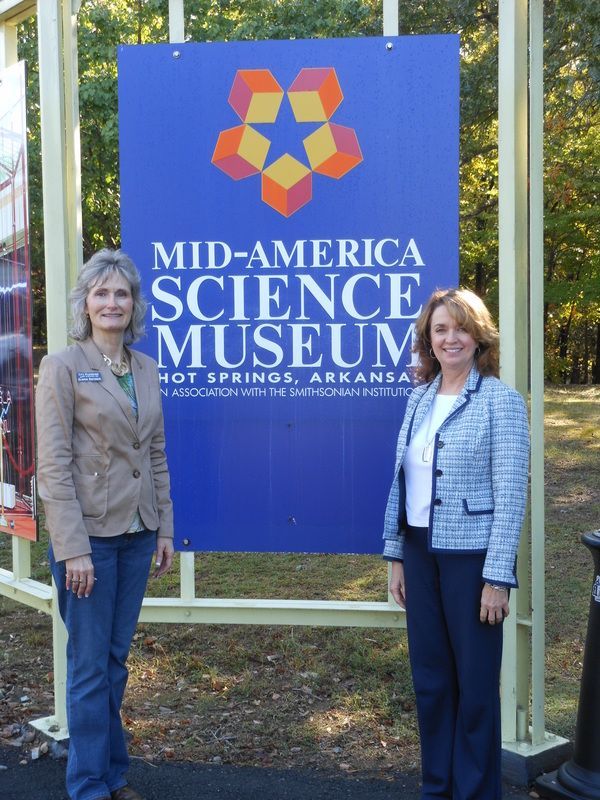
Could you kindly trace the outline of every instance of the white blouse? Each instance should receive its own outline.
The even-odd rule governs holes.
[[[433,446],[436,432],[447,417],[458,395],[443,395],[437,394],[428,412],[418,429],[412,436],[411,441],[407,449],[403,465],[405,477],[406,495],[406,512],[408,524],[415,527],[428,527],[429,522],[432,488],[433,454]]]

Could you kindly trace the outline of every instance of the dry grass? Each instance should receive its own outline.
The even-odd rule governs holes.
[[[130,656],[131,675],[123,713],[132,737],[132,754],[149,760],[168,758],[245,765],[306,766],[349,772],[357,770],[382,776],[418,768],[418,740],[404,633],[390,630],[230,626],[140,625]],[[546,390],[547,585],[547,729],[567,737],[573,737],[591,581],[591,557],[580,541],[580,533],[600,527],[600,387],[565,387]],[[197,556],[196,593],[206,597],[270,597],[355,600],[384,600],[387,567],[378,557],[238,554],[202,554]],[[49,619],[0,597],[0,713],[4,722],[21,721],[52,712],[52,671]],[[151,584],[150,594],[172,596],[178,594],[179,576],[176,568],[171,575]],[[49,579],[44,542],[34,548],[32,559],[35,578]],[[10,567],[10,542],[0,539],[0,566]]]

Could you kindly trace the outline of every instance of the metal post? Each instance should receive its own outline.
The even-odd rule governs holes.
[[[73,141],[73,132],[79,128],[76,110],[77,94],[73,87],[72,27],[65,47],[63,28],[65,15],[72,10],[71,0],[38,0],[38,28],[40,75],[40,101],[42,132],[42,168],[44,215],[44,245],[46,272],[46,308],[49,352],[58,350],[67,345],[67,296],[80,261],[81,234],[77,239],[78,222],[81,212],[75,187],[78,183],[78,148]],[[65,78],[65,63],[69,85],[67,90]]]
[[[184,4],[183,0],[169,0],[169,41],[172,43],[181,43],[185,41],[184,28]]]
[[[195,597],[195,556],[194,552],[182,552],[180,555],[180,596],[183,601],[192,601]],[[183,0],[169,0],[169,41],[172,43],[180,43],[185,41],[184,7]]]
[[[573,758],[561,766],[557,771],[541,777],[536,783],[545,796],[552,798],[569,798],[573,800],[598,800],[600,796],[600,728],[598,721],[600,708],[600,530],[582,536],[582,541],[590,550],[594,559],[594,570],[590,603],[587,633],[582,673]]]
[[[82,260],[78,99],[77,89],[76,16],[79,5],[78,0],[38,0],[38,23],[43,191],[47,326],[49,352],[67,345],[67,327],[68,315],[67,296]],[[66,650],[67,634],[59,614],[55,586],[52,600],[55,706],[55,716],[36,721],[34,725],[58,738],[66,737]]]
[[[81,189],[81,166],[78,85],[78,57],[77,16],[81,0],[63,0],[62,26],[63,32],[63,80],[65,99],[65,174],[66,214],[68,245],[70,252],[68,286],[73,286],[83,263]]]
[[[543,57],[543,0],[499,0],[499,256],[501,371],[503,379],[527,397],[529,369],[531,393],[531,497],[519,554],[519,589],[515,594],[516,615],[511,615],[505,624],[505,641],[501,688],[502,706],[503,771],[514,783],[528,783],[542,771],[560,763],[569,750],[569,741],[544,731],[544,513],[543,430],[543,200],[542,167],[543,117],[542,61]],[[529,24],[529,85],[528,80],[528,20]],[[521,346],[529,340],[530,348]],[[530,188],[528,208],[528,179]]]
[[[398,0],[383,0],[383,36],[397,36],[399,33],[399,5]]]
[[[17,40],[16,27],[11,24],[0,22],[0,68],[8,67],[17,62]]]
[[[397,36],[399,33],[399,21],[398,0],[383,0],[383,36]],[[391,562],[387,567],[388,583],[388,603],[397,609],[398,607],[389,590],[391,575]]]
[[[544,430],[544,347],[543,308],[544,304],[543,163],[543,0],[530,0],[529,19],[530,54],[529,85],[529,166],[530,204],[529,227],[530,339],[531,493],[531,742],[535,747],[545,741],[545,714],[544,705],[545,683],[545,561]]]
[[[180,552],[180,596],[183,601],[193,601],[195,598],[195,556],[194,552]]]
[[[66,711],[66,657],[67,635],[66,629],[60,616],[56,586],[52,580],[52,591],[51,614],[53,635],[52,639],[53,657],[54,715],[30,721],[31,726],[56,740],[62,740],[68,738],[68,729]]]
[[[499,85],[498,89],[499,121],[498,147],[499,153],[499,257],[501,372],[503,380],[527,397],[527,349],[520,344],[528,339],[527,228],[527,0],[499,0]],[[528,645],[526,628],[516,626],[517,614],[512,614],[505,623],[505,640],[502,676],[502,737],[504,742],[515,742],[517,738],[517,711],[528,711],[529,699],[528,674],[521,673],[523,663],[519,656]],[[513,601],[519,614],[524,611],[518,595],[528,595],[527,586],[521,581],[521,589]],[[529,563],[526,552],[520,562]],[[523,549],[527,550],[527,539],[525,535]]]

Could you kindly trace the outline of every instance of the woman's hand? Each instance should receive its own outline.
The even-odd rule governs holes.
[[[94,567],[90,555],[84,555],[65,560],[66,578],[66,589],[72,591],[78,598],[89,597],[94,587]]]
[[[174,551],[173,542],[172,538],[159,536],[157,539],[157,544],[155,560],[155,570],[153,574],[155,578],[159,577],[170,569],[172,563]]]
[[[508,590],[503,588],[494,588],[485,582],[482,592],[480,610],[480,621],[492,625],[502,622],[504,618],[509,615]]]
[[[389,585],[389,589],[392,596],[401,608],[405,609],[406,605],[406,597],[404,571],[403,562],[397,561],[392,561],[391,574]]]

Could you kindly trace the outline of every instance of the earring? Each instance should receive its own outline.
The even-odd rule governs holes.
[[[432,348],[430,346],[429,350],[429,354],[431,359],[433,360],[437,360]]]
[[[479,356],[481,351],[480,349],[480,346],[478,345],[475,350],[474,357],[476,360]]]

